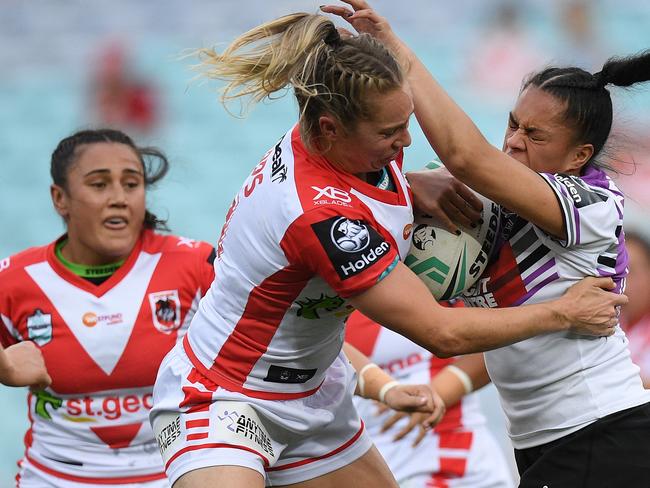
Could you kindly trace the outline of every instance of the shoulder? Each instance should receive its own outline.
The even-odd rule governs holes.
[[[187,237],[174,235],[162,235],[150,230],[145,230],[143,234],[143,242],[142,251],[150,253],[161,253],[165,255],[169,255],[179,259],[192,259],[198,257],[202,258],[207,256],[214,251],[214,247],[209,243]]]
[[[48,244],[50,245],[29,248],[11,256],[0,258],[0,283],[11,283],[16,276],[26,267],[39,262],[46,261],[48,247],[54,244]]]

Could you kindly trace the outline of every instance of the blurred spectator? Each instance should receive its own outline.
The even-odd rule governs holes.
[[[130,67],[126,48],[120,43],[111,43],[104,47],[99,54],[92,82],[92,92],[95,123],[120,129],[126,131],[136,131],[141,135],[150,132],[158,123],[159,107],[158,95],[152,83],[135,75]]]
[[[592,72],[603,64],[606,58],[616,54],[612,52],[605,54],[600,37],[594,24],[595,14],[591,0],[566,0],[557,3],[559,19],[558,24],[562,32],[558,38],[559,42],[556,48],[558,61],[564,64],[581,67],[586,70]]]
[[[494,17],[484,33],[480,34],[476,42],[472,44],[467,75],[471,84],[480,91],[482,97],[491,97],[497,99],[505,97],[512,98],[513,93],[518,93],[520,86],[520,81],[529,73],[544,63],[542,52],[535,44],[532,38],[527,32],[526,28],[521,19],[521,7],[519,3],[507,1],[494,8]]]
[[[633,362],[640,367],[642,379],[646,388],[650,388],[650,239],[637,232],[627,231],[625,240],[629,258],[629,273],[627,279],[625,291],[629,298],[629,302],[622,310],[622,322],[629,341],[629,346]]]

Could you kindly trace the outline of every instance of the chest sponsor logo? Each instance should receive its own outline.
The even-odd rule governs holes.
[[[43,311],[37,308],[31,316],[27,317],[28,338],[38,345],[43,346],[49,343],[52,339],[52,323],[51,314],[43,313]]]
[[[317,193],[313,198],[314,205],[336,205],[350,207],[350,203],[352,199],[348,192],[329,186],[322,188],[315,186],[310,187]]]
[[[324,249],[339,277],[343,280],[353,277],[376,263],[385,254],[390,250],[390,244],[375,230],[363,220],[353,220],[343,217],[334,217],[312,224],[312,228]]]
[[[300,307],[296,313],[298,317],[312,320],[321,318],[320,314],[324,311],[327,312],[332,312],[340,308],[345,304],[345,300],[336,295],[331,297],[322,293],[321,296],[317,299],[306,297],[304,299],[296,300],[296,304]],[[350,305],[346,305],[344,309],[334,314],[337,316],[347,316],[355,309]]]
[[[276,183],[280,183],[284,182],[287,178],[287,167],[282,161],[282,152],[281,143],[284,138],[284,135],[274,148],[273,153],[272,159],[271,174],[271,181]]]
[[[3,258],[5,259],[0,260],[0,272],[4,270],[9,268],[10,264],[10,257]]]
[[[492,291],[489,290],[490,277],[479,279],[472,287],[463,293],[463,298],[465,302],[475,307],[490,308],[494,308],[498,306],[497,302]]]
[[[157,330],[166,334],[170,334],[176,330],[181,326],[181,305],[178,290],[166,290],[168,291],[155,292],[148,295],[151,308],[153,324]]]
[[[99,324],[110,325],[117,325],[123,323],[123,314],[118,312],[119,313],[104,314],[98,315],[93,312],[85,312],[82,317],[82,322],[85,326],[90,328],[95,326]]]
[[[34,392],[36,398],[34,409],[35,413],[43,419],[50,420],[52,411],[62,409],[61,416],[68,421],[78,423],[94,423],[102,420],[117,421],[132,414],[136,414],[140,412],[148,412],[152,407],[152,393],[132,394],[121,396],[116,395],[96,397],[87,396],[83,397],[73,397],[62,399],[46,391]]]

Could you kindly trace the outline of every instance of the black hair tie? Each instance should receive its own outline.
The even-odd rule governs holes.
[[[600,89],[604,89],[608,82],[606,79],[606,74],[602,71],[592,74],[596,88]]]
[[[341,38],[340,34],[334,25],[332,25],[328,33],[324,39],[324,42],[331,47],[334,48],[338,47],[341,43]]]

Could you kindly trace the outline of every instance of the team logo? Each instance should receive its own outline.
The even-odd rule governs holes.
[[[403,230],[403,238],[404,240],[408,240],[411,235],[413,229],[413,225],[409,223],[410,224],[406,224]]]
[[[369,245],[369,235],[367,227],[359,220],[352,220],[342,217],[332,224],[331,233],[331,238],[336,247],[342,251],[352,253],[364,250]]]
[[[353,220],[343,217],[332,217],[315,223],[311,226],[339,277],[344,280],[352,277],[378,262],[390,249],[390,244],[375,230],[363,220]]]
[[[297,300],[296,302],[300,307],[297,311],[297,316],[307,319],[320,319],[320,314],[319,310],[323,310],[327,312],[331,312],[337,310],[345,304],[345,300],[336,295],[331,297],[322,293],[318,299],[314,299],[307,297],[302,300]],[[353,307],[348,305],[340,312],[334,314],[337,316],[347,316],[353,311]]]
[[[157,330],[164,333],[169,334],[178,329],[181,324],[181,308],[180,299],[178,293],[178,289],[158,292],[150,293],[149,298],[152,314],[153,323]]]
[[[424,224],[421,224],[416,227],[413,233],[412,243],[419,250],[423,251],[433,246],[435,242],[436,236],[434,228]]]
[[[37,308],[31,316],[27,317],[28,338],[38,345],[42,346],[48,343],[52,340],[52,325],[51,314],[46,314]]]

